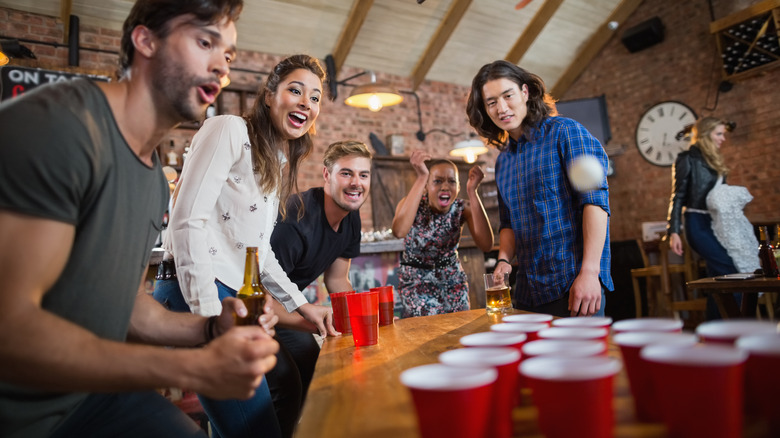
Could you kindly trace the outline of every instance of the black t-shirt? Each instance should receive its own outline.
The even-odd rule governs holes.
[[[360,254],[361,224],[359,211],[352,211],[342,220],[338,231],[334,231],[328,223],[324,210],[324,191],[321,186],[303,192],[304,216],[298,222],[299,201],[297,196],[291,196],[287,209],[287,218],[283,222],[280,216],[271,238],[272,248],[281,266],[288,275],[290,280],[302,290],[310,284],[320,275],[338,258],[352,259]]]

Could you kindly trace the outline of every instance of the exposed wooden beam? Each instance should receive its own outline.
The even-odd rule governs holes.
[[[70,16],[72,13],[72,0],[60,0],[60,17],[64,27],[63,41],[61,42],[64,44],[68,44],[69,36],[69,32]]]
[[[415,92],[422,82],[454,30],[459,23],[472,1],[473,0],[455,0],[451,5],[449,9],[419,60],[412,73],[412,88]]]
[[[375,0],[354,0],[352,6],[349,16],[346,21],[338,40],[332,52],[337,73],[341,69],[347,56],[353,45],[358,33],[364,22],[366,17]]]
[[[543,5],[539,8],[534,16],[514,45],[507,54],[505,58],[506,61],[516,64],[520,61],[528,49],[541,32],[564,0],[546,0]]]
[[[609,22],[614,22],[618,23],[618,30],[625,21],[637,8],[641,4],[643,0],[622,0],[621,2],[588,41],[577,55],[573,61],[550,90],[553,97],[560,98],[568,89],[600,51],[609,40],[615,34],[615,30],[609,28]]]

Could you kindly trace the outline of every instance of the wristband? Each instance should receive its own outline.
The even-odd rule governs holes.
[[[210,342],[211,341],[215,338],[213,331],[215,323],[217,319],[217,315],[208,318],[205,325],[205,335],[206,343]]]
[[[511,267],[511,261],[510,263],[507,259],[501,258],[499,258],[496,263],[497,264],[501,262],[504,262],[510,265]]]

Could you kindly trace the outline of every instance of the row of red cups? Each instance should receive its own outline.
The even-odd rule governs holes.
[[[333,323],[335,330],[343,334],[352,333],[355,347],[374,345],[378,343],[378,327],[393,324],[394,318],[393,312],[394,304],[393,285],[372,288],[368,291],[359,293],[352,291],[329,293],[333,312]]]
[[[606,357],[606,328],[574,327],[579,318],[570,318],[569,327],[550,327],[552,317],[548,315],[507,315],[503,320],[508,322],[492,325],[491,331],[465,336],[459,341],[464,348],[444,352],[439,357],[440,363],[413,368],[402,373],[401,381],[410,389],[417,413],[422,437],[483,437],[510,438],[513,430],[512,411],[521,399],[520,387],[529,386],[539,411],[539,427],[547,437],[580,435],[583,427],[604,436],[610,434],[614,423],[612,407],[613,378],[621,368],[620,361]],[[581,332],[588,333],[589,339],[582,339]],[[565,411],[567,421],[560,421]],[[592,324],[595,320],[591,318],[585,324]]]

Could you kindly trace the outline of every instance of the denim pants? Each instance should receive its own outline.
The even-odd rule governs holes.
[[[571,316],[571,312],[568,310],[569,294],[568,290],[563,296],[556,300],[536,307],[526,306],[516,304],[515,307],[519,310],[529,311],[537,313],[548,314],[560,317],[567,317]],[[602,285],[602,292],[600,309],[592,316],[605,316],[606,296],[606,290]]]
[[[729,274],[737,273],[737,269],[727,251],[717,239],[712,230],[710,215],[699,213],[684,213],[685,233],[689,246],[706,261],[707,276],[712,277]],[[720,314],[711,295],[707,295],[707,301],[706,318],[709,320],[720,319]],[[741,304],[741,294],[734,294],[737,304]]]
[[[103,394],[99,393],[91,394],[70,414],[64,422],[53,431],[51,438],[94,437],[135,438],[139,437],[158,438],[181,437],[206,438],[205,432],[181,410],[158,393],[152,391]]]
[[[212,425],[213,437],[235,438],[246,437],[278,438],[282,435],[271,397],[267,379],[264,378],[253,397],[247,400],[216,400],[200,395],[198,397]],[[177,279],[157,280],[153,296],[170,310],[178,312],[189,312],[190,309],[183,297]],[[237,292],[216,280],[220,301],[227,297],[235,297]]]

